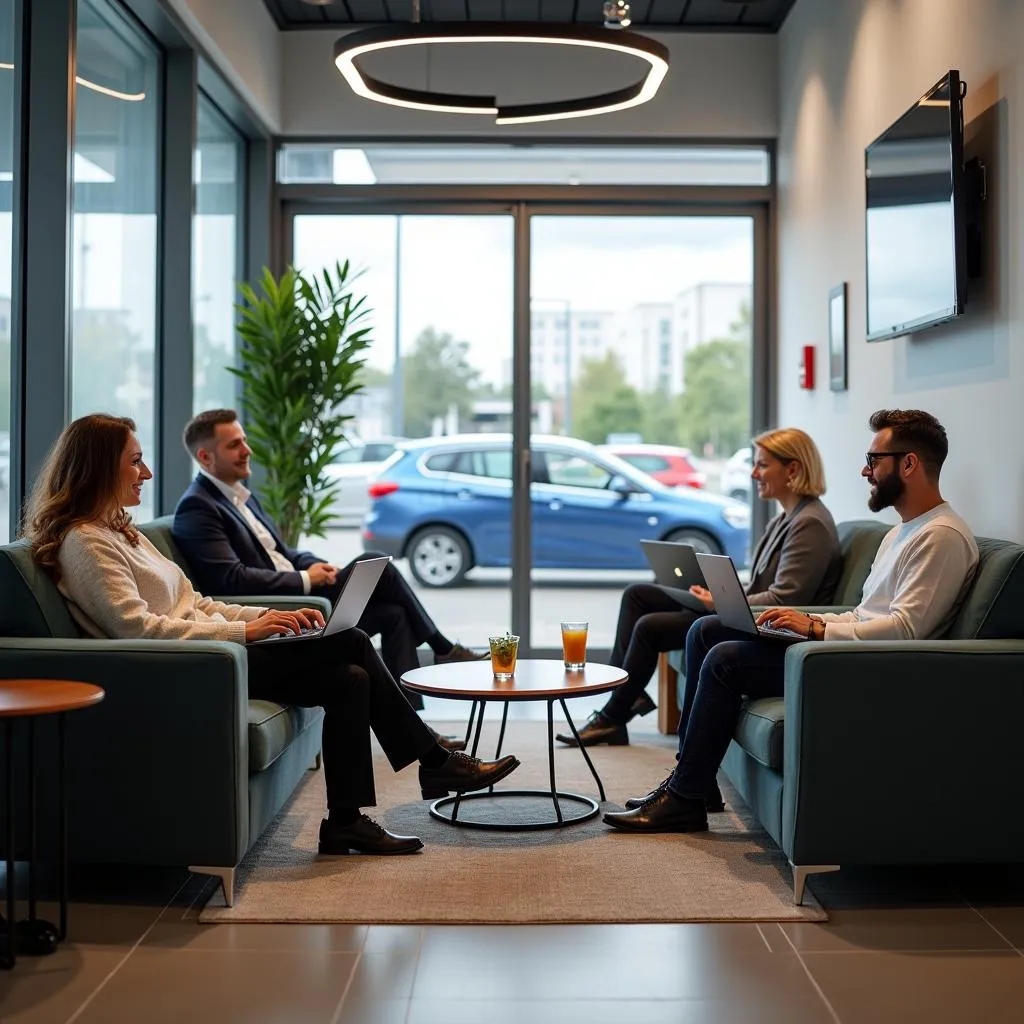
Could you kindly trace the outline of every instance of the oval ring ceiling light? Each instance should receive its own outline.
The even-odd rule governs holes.
[[[355,93],[364,98],[400,107],[449,113],[494,115],[496,124],[519,124],[596,115],[631,108],[653,99],[668,70],[669,50],[661,43],[636,33],[587,26],[521,22],[415,23],[400,25],[384,25],[354,32],[340,38],[334,45],[335,65]],[[453,94],[407,88],[379,80],[360,70],[355,61],[366,54],[398,48],[434,44],[475,44],[480,43],[526,43],[584,47],[621,53],[642,59],[649,67],[643,78],[621,89],[579,98],[501,107],[494,96]]]

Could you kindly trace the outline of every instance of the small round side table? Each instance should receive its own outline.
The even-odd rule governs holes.
[[[0,967],[9,969],[14,966],[16,958],[16,940],[19,935],[28,952],[54,952],[57,943],[66,937],[68,892],[66,735],[66,713],[99,703],[106,696],[102,688],[88,683],[48,679],[2,679],[0,683],[0,719],[3,723],[3,746],[5,751],[6,807],[6,954],[0,954]],[[58,715],[58,783],[59,793],[58,888],[60,911],[59,929],[36,917],[35,867],[36,845],[35,719],[50,714]],[[15,778],[14,737],[15,719],[27,719],[29,775],[29,845],[28,878],[29,919],[15,924]]]

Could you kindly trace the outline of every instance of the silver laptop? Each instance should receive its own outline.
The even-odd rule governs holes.
[[[277,634],[252,643],[277,643],[313,639],[347,630],[356,626],[387,564],[392,560],[389,556],[361,560],[355,563],[324,627],[307,628],[296,634]]]
[[[714,599],[715,611],[722,623],[728,627],[751,635],[774,639],[796,640],[807,640],[806,636],[789,629],[774,628],[768,625],[757,626],[732,559],[726,555],[714,555],[697,552],[696,557]]]
[[[641,540],[640,544],[659,584],[666,587],[687,590],[693,585],[706,586],[705,578],[696,557],[696,551],[693,546],[685,543],[665,541]]]

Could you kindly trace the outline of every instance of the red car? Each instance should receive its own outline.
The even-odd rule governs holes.
[[[706,476],[695,468],[690,460],[691,454],[689,449],[663,445],[635,443],[637,444],[612,444],[601,446],[602,450],[612,453],[667,486],[701,488],[705,486]]]

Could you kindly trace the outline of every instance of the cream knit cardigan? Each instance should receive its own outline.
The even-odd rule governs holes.
[[[63,541],[58,557],[62,577],[57,587],[69,603],[71,614],[84,632],[96,638],[149,639],[222,640],[245,644],[245,624],[257,618],[267,609],[219,602],[197,594],[179,566],[167,559],[140,533],[138,546],[132,546],[124,535],[104,525],[93,523],[72,528]]]

